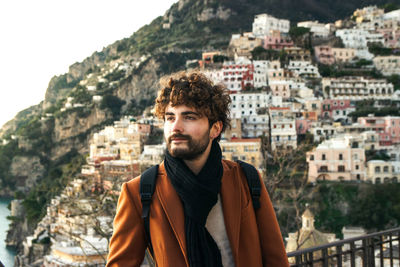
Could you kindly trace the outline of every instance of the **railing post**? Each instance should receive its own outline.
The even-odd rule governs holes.
[[[375,267],[375,246],[374,237],[367,238],[369,239],[369,254],[368,258],[369,264],[368,266]]]
[[[337,247],[336,245],[337,263],[337,267],[342,267],[342,245],[338,245]]]
[[[322,249],[322,259],[323,267],[328,267],[328,255],[327,248],[323,248],[325,249]]]
[[[302,255],[297,255],[295,258],[296,266],[300,266],[302,260],[300,259],[302,259]]]
[[[363,255],[362,256],[363,267],[368,267],[368,247],[367,240],[369,239],[363,239],[362,242]]]
[[[309,266],[313,266],[314,261],[313,256],[313,252],[309,252],[308,254],[308,258],[307,265]]]
[[[389,242],[390,240],[389,245],[390,261],[390,266],[393,267],[393,243],[392,245],[393,240],[392,233],[390,233],[389,236]]]
[[[379,238],[380,242],[380,266],[384,266],[384,261],[383,246],[384,241],[383,238],[382,234]]]
[[[350,255],[351,267],[355,267],[355,243],[353,240],[350,244]]]

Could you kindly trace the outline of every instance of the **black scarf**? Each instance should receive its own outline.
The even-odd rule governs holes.
[[[179,196],[183,204],[185,217],[185,230],[187,247],[187,251],[190,267],[222,267],[221,255],[217,245],[205,226],[208,215],[212,207],[217,203],[221,185],[221,180],[223,173],[223,169],[221,161],[222,157],[222,153],[218,142],[214,140],[211,149],[208,159],[199,174],[195,175],[186,165],[182,159],[172,157],[167,149],[164,164],[168,177]]]

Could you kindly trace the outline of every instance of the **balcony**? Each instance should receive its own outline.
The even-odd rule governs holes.
[[[399,266],[399,262],[400,248],[399,244],[400,236],[400,228],[393,229],[380,232],[342,240],[323,245],[291,252],[287,254],[291,267],[320,266],[325,267],[332,266],[336,266],[340,267],[345,266],[349,266],[353,267],[358,266],[368,267],[381,266]]]

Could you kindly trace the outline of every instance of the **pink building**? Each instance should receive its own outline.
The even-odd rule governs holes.
[[[348,118],[349,113],[354,112],[356,109],[354,104],[351,100],[347,99],[325,99],[322,103],[322,113],[321,113],[323,118],[330,118],[334,120],[335,121],[339,120],[347,122],[349,122],[349,116]]]
[[[395,117],[389,116],[385,117],[370,116],[366,117],[358,117],[358,123],[365,126],[373,127],[373,130],[379,134],[379,142],[381,146],[388,146],[394,144],[400,144],[400,117]]]
[[[331,47],[329,46],[315,46],[314,49],[314,53],[317,61],[323,64],[328,65],[335,63],[335,58]]]
[[[390,48],[399,48],[400,46],[400,28],[396,29],[378,29],[377,32],[382,33],[384,38],[384,46]]]
[[[273,96],[281,96],[283,100],[284,99],[287,99],[291,97],[291,95],[290,82],[287,80],[270,80],[269,85],[271,92]]]
[[[321,180],[340,181],[361,180],[365,180],[366,175],[365,172],[365,152],[363,148],[359,148],[353,145],[352,146],[351,138],[345,138],[341,137],[328,140],[325,141],[312,151],[307,152],[307,161],[309,165],[308,182],[315,182]]]
[[[283,50],[281,49],[292,47],[294,46],[294,44],[290,37],[282,36],[280,32],[281,31],[272,31],[272,34],[264,37],[263,47],[266,49]]]
[[[296,119],[296,131],[298,135],[302,134],[306,134],[306,132],[310,129],[312,125],[312,121],[307,119]]]

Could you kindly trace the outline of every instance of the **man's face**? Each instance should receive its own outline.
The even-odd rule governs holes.
[[[210,136],[210,128],[208,118],[202,115],[193,108],[183,105],[175,106],[173,107],[169,104],[166,108],[165,112],[164,135],[168,150],[172,156],[186,160],[192,160],[197,158],[204,153],[210,144],[212,139]]]

